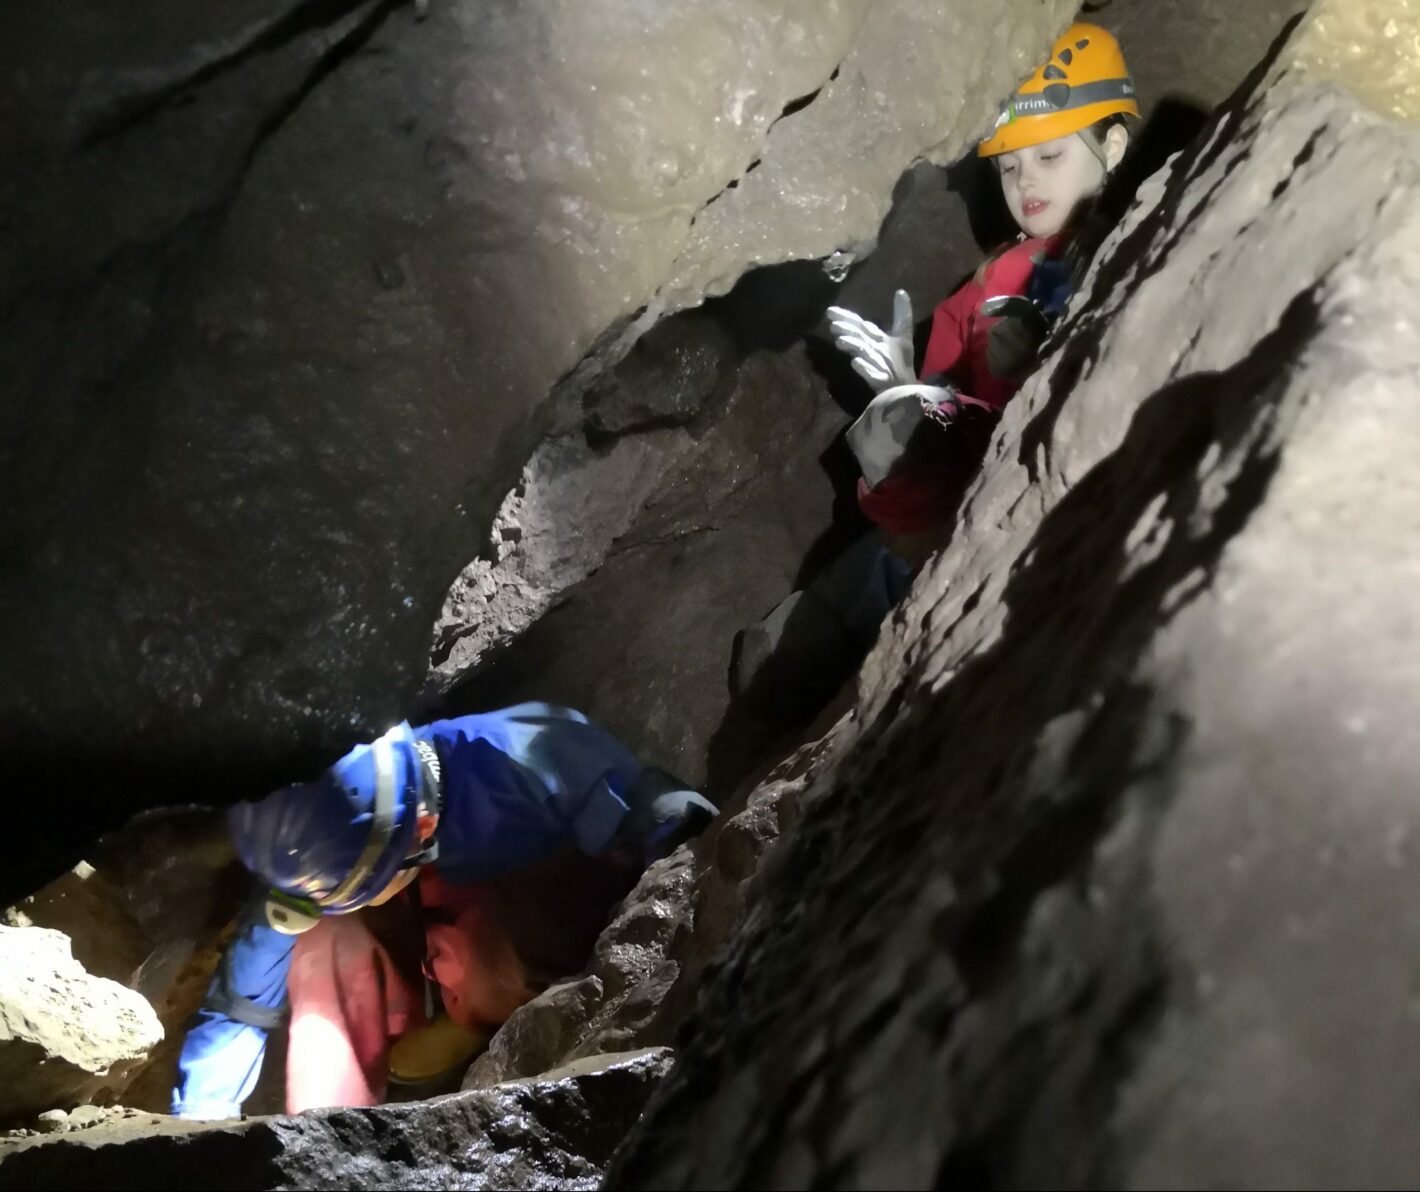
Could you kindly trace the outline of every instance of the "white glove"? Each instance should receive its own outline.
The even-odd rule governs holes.
[[[847,441],[857,460],[868,487],[873,489],[890,473],[906,452],[909,443],[924,420],[946,421],[951,417],[938,411],[952,411],[953,389],[915,383],[889,387],[872,400],[864,412],[847,430]]]
[[[876,396],[847,432],[847,441],[857,460],[868,487],[873,489],[890,473],[906,453],[915,433],[924,421],[936,422],[940,426],[949,427],[967,407],[974,406],[989,410],[987,403],[961,393],[951,386],[940,386],[915,382],[911,384],[889,387]]]
[[[910,298],[906,291],[900,289],[895,292],[892,329],[890,334],[846,308],[834,306],[827,309],[835,345],[852,357],[852,367],[877,394],[891,387],[916,383],[913,343],[913,316]]]

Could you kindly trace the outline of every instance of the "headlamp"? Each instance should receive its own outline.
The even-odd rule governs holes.
[[[266,918],[269,925],[278,932],[287,935],[300,935],[314,927],[320,920],[322,913],[320,906],[312,900],[300,898],[273,888],[268,893],[265,905]]]

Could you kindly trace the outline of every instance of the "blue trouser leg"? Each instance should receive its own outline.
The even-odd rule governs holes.
[[[888,550],[876,530],[859,539],[841,554],[804,589],[791,594],[767,616],[742,634],[734,678],[740,695],[756,692],[768,696],[784,711],[794,715],[812,712],[834,693],[874,644],[881,623],[908,592],[912,579],[911,565]]]
[[[875,643],[879,627],[888,614],[905,596],[911,585],[912,572],[908,563],[888,550],[877,530],[856,541],[810,583],[806,590],[813,599],[833,613],[851,639],[865,652]]]

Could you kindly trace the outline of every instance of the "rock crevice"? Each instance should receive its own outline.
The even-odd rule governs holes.
[[[1415,636],[1401,628],[1398,589],[1379,578],[1416,550],[1402,481],[1382,462],[1417,426],[1401,408],[1420,366],[1411,341],[1386,340],[1387,314],[1413,304],[1420,187],[1414,129],[1382,119],[1346,91],[1307,80],[1284,48],[1140,200],[1109,243],[1044,367],[1009,410],[952,546],[931,565],[863,670],[858,707],[801,803],[804,817],[751,884],[747,915],[693,1017],[681,1063],[609,1178],[610,1186],[923,1186],[958,1177],[999,1186],[1273,1186],[1326,1179],[1401,1181],[1415,1160],[1412,1142],[1333,1111],[1362,1082],[1403,1101],[1415,1081],[1404,1061],[1377,1063],[1407,1012],[1386,998],[1414,941],[1409,870],[1385,860],[1387,845],[1413,829],[1392,793]],[[1332,998],[1342,971],[1366,983],[1365,1008]],[[1320,864],[1330,876],[1324,890],[1304,875]],[[1372,925],[1364,944],[1345,922]]]

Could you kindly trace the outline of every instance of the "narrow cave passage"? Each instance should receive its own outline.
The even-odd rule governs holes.
[[[0,86],[18,111],[15,185],[0,192],[8,427],[4,738],[18,810],[0,939],[0,1186],[119,1186],[150,1147],[153,1186],[926,1186],[935,1180],[1086,1186],[1209,1170],[1208,1123],[1158,1126],[1169,1083],[1205,1088],[1178,1049],[1226,1039],[1247,1072],[1274,1071],[1236,1042],[1255,1006],[1200,1010],[1179,992],[1260,981],[1208,925],[1241,913],[1225,890],[1183,929],[1178,908],[1205,900],[1176,856],[1211,788],[1195,776],[1244,752],[1271,791],[1311,789],[1286,754],[1308,725],[1330,742],[1306,675],[1233,711],[1243,749],[1187,693],[1244,691],[1273,661],[1229,685],[1218,644],[1271,582],[1273,519],[1304,509],[1312,391],[1348,401],[1342,307],[1357,260],[1402,260],[1414,136],[1371,96],[1305,90],[1334,66],[1335,15],[1296,1],[1018,4],[999,22],[960,5],[906,12],[890,38],[872,5],[734,4],[734,18],[684,6],[359,0],[246,0],[223,14],[158,14],[143,46],[96,3],[16,23]],[[937,306],[1009,259],[1017,229],[1002,163],[976,157],[983,119],[1075,16],[1117,32],[1144,107],[1119,170],[1097,138],[1103,197],[1070,236],[1091,250],[980,433],[938,533],[914,556],[863,500],[864,454],[845,433],[875,396],[830,328],[830,306],[891,327],[897,289],[911,296],[912,384],[967,390],[931,368]],[[394,757],[395,810],[357,809],[370,856],[342,942],[272,978],[270,1005],[232,987],[223,1009],[265,1038],[260,1070],[212,1128],[170,1118],[182,1049],[235,941],[276,922],[226,808],[348,764],[380,791],[384,748]],[[378,999],[378,1075],[340,1105],[290,1117],[286,1059],[346,1012],[356,986]],[[452,872],[486,824],[450,830],[455,774],[516,795],[522,841],[554,822],[567,839],[465,882]],[[1270,873],[1254,905],[1322,949],[1331,909],[1286,910],[1287,852],[1352,838],[1331,822],[1239,853],[1230,874]],[[595,728],[539,711],[484,749],[425,727],[533,702],[579,710]],[[1279,1036],[1324,1053],[1316,1088],[1343,1069],[1326,1022],[1276,1013]],[[1230,315],[1217,295],[1251,266],[1278,280],[1254,309]],[[328,980],[329,1016],[286,1017],[286,983]],[[1365,1004],[1389,1014],[1380,951],[1356,946]],[[1357,790],[1404,763],[1382,725]],[[442,994],[457,967],[485,972],[476,1012]],[[1367,710],[1405,669],[1399,661],[1346,689]],[[1380,1],[1344,35],[1365,42],[1409,7]],[[1343,230],[1323,195],[1342,181],[1362,220]],[[1218,1146],[1217,1170],[1263,1176],[1240,1147]],[[1336,906],[1385,902],[1348,870]],[[754,1116],[741,1147],[710,1153],[737,1114]],[[1276,960],[1319,1006],[1314,964]],[[861,1094],[883,1056],[902,1087]],[[1250,1137],[1288,1134],[1259,1108]],[[1376,291],[1404,303],[1397,266]],[[1308,651],[1278,644],[1277,675]],[[878,603],[857,630],[866,575]]]

